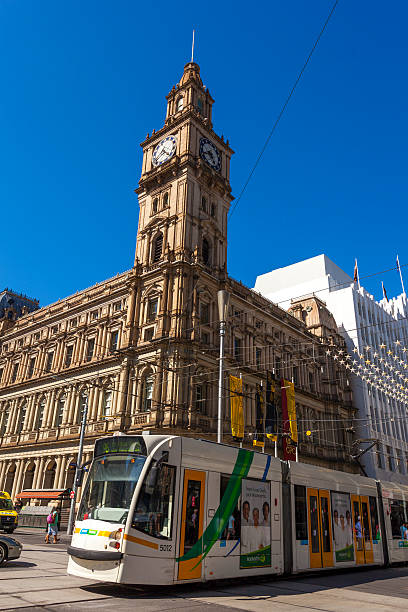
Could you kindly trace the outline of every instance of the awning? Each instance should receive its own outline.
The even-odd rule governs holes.
[[[46,489],[32,490],[28,489],[23,491],[16,495],[16,498],[23,499],[56,499],[63,495],[66,491],[68,493],[68,489]]]

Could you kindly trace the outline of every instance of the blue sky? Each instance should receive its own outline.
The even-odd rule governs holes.
[[[236,153],[232,163],[232,191],[237,196],[332,5],[331,1],[211,2],[190,4],[184,13],[164,1],[143,5],[135,1],[76,0],[66,3],[44,0],[0,0],[0,45],[2,88],[0,99],[0,197],[2,216],[2,253],[0,269],[0,289],[7,286],[37,298],[43,306],[133,266],[138,213],[135,192],[141,169],[141,142],[148,132],[163,126],[166,94],[181,76],[184,64],[189,60],[192,28],[196,29],[196,58],[204,81],[214,98],[214,128],[227,137]],[[394,267],[397,251],[402,265],[408,264],[406,211],[407,199],[408,86],[406,77],[408,4],[401,0],[390,3],[362,0],[358,2],[341,1],[258,168],[229,224],[229,274],[253,287],[256,275],[324,252],[350,275],[357,256],[361,277]],[[401,290],[396,270],[362,282],[379,299],[383,279],[389,296]],[[408,286],[408,266],[404,269]]]

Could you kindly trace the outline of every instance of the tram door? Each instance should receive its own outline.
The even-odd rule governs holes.
[[[356,554],[356,560],[357,564],[364,564],[373,563],[374,559],[370,516],[369,501],[367,496],[362,496],[352,495],[351,498],[353,513],[354,529],[353,529]]]
[[[179,557],[182,558],[190,552],[201,537],[203,532],[204,512],[205,472],[190,470],[185,470],[184,477],[183,497],[182,508]],[[201,578],[202,568],[200,561],[202,550],[198,550],[194,557],[179,561],[178,574],[178,580],[184,580]]]
[[[309,538],[310,568],[316,568],[329,567],[334,566],[333,559],[331,521],[330,496],[329,491],[308,488],[307,493],[309,521]]]

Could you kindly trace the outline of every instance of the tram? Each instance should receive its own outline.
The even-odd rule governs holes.
[[[117,435],[96,440],[93,460],[83,492],[71,543],[67,550],[69,555],[68,574],[91,579],[128,584],[160,585],[269,574],[284,574],[367,565],[380,565],[408,560],[408,533],[404,526],[408,516],[408,487],[300,463],[288,463],[267,454],[208,441],[161,435]]]

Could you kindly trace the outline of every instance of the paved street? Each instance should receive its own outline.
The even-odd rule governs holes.
[[[24,545],[23,553],[19,561],[10,562],[6,567],[0,569],[0,610],[24,609],[28,611],[41,610],[59,611],[78,610],[131,610],[138,609],[153,612],[164,610],[180,610],[230,612],[240,610],[259,612],[270,610],[274,612],[309,612],[313,611],[348,612],[359,611],[364,612],[408,610],[408,568],[375,569],[337,574],[305,576],[283,580],[260,580],[256,582],[226,582],[203,586],[202,585],[171,588],[154,588],[150,589],[122,587],[91,582],[65,575],[67,559],[64,542],[53,546],[44,544],[44,532],[22,529],[14,534]]]

